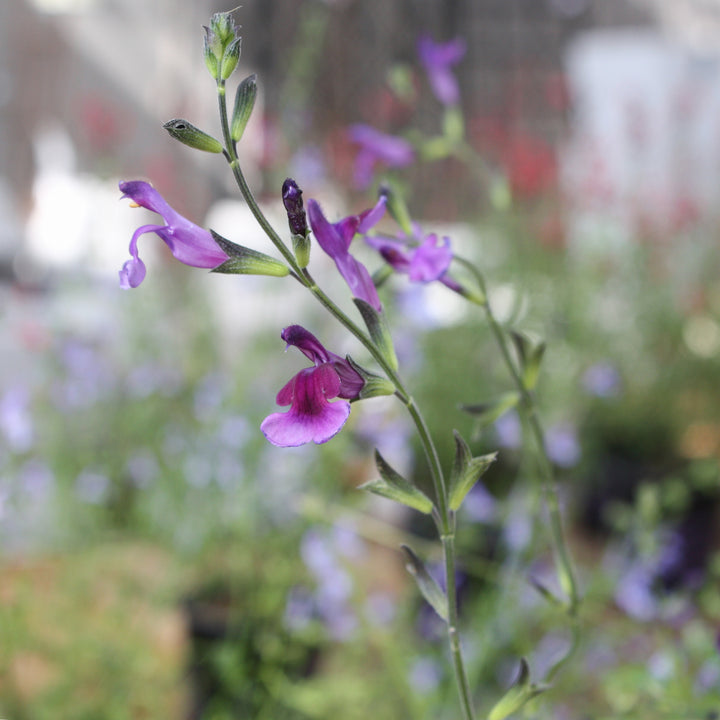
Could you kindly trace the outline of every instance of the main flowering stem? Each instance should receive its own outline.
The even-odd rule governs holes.
[[[424,419],[397,373],[369,336],[338,307],[319,287],[307,269],[300,267],[293,253],[276,232],[260,208],[251,191],[242,172],[237,154],[235,143],[232,139],[228,119],[224,80],[218,79],[217,84],[219,110],[225,148],[224,153],[242,195],[260,226],[291,268],[293,274],[337,320],[361,342],[394,385],[396,395],[406,407],[414,423],[426,456],[432,479],[435,497],[435,508],[433,515],[443,548],[446,582],[448,638],[458,692],[464,720],[474,720],[475,716],[473,710],[470,691],[459,639],[457,597],[455,578],[456,561],[454,540],[455,534],[455,518],[449,507],[447,487],[437,451]]]

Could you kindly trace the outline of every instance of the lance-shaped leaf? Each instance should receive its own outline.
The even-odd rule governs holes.
[[[525,659],[521,658],[519,676],[503,697],[497,702],[488,715],[488,720],[502,720],[516,712],[532,699],[543,692],[548,689],[548,685],[531,683],[529,667]]]
[[[521,395],[517,391],[512,391],[503,394],[495,399],[484,403],[465,405],[460,406],[463,410],[475,416],[482,426],[487,426],[494,422],[506,412],[518,405]]]
[[[521,375],[524,387],[528,390],[532,390],[536,385],[539,375],[539,371],[546,347],[545,341],[539,340],[534,340],[527,335],[513,330],[510,334],[516,349],[520,363],[521,369]]]
[[[371,338],[382,354],[385,359],[393,370],[398,370],[398,363],[392,340],[385,316],[377,311],[374,307],[367,302],[359,298],[354,298],[353,300],[361,314],[369,332]]]
[[[424,493],[404,478],[388,464],[376,449],[375,454],[376,464],[381,477],[363,484],[359,488],[390,499],[417,510],[425,514],[430,514],[433,509],[433,503]]]
[[[453,431],[456,444],[456,453],[449,485],[449,505],[451,510],[458,511],[465,497],[482,475],[497,458],[497,452],[481,456],[473,457],[469,447],[458,431]]]
[[[446,623],[448,619],[447,606],[447,600],[446,595],[434,579],[427,570],[424,564],[409,546],[402,544],[401,548],[405,556],[406,562],[406,569],[414,578],[422,595],[436,612]]]
[[[259,252],[231,242],[221,236],[214,231],[210,230],[213,238],[219,247],[229,256],[228,260],[212,270],[212,272],[228,274],[242,274],[265,275],[279,277],[287,276],[290,272],[288,267],[283,263],[269,256]]]

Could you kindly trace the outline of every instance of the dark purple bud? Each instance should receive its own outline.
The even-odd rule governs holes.
[[[307,221],[302,199],[302,192],[295,181],[288,177],[284,182],[282,188],[282,196],[284,206],[287,212],[289,225],[292,234],[306,237],[308,233]]]

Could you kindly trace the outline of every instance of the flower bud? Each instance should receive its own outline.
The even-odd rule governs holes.
[[[227,47],[237,36],[237,30],[231,12],[225,12],[215,13],[211,18],[210,27],[211,31],[216,35],[223,49]]]
[[[170,135],[184,144],[190,147],[204,151],[214,153],[221,153],[224,149],[219,141],[196,127],[184,119],[172,119],[163,125]]]
[[[205,27],[205,34],[203,50],[206,67],[213,78],[217,80],[218,76],[220,58],[222,57],[222,47],[216,35],[207,27]]]
[[[231,138],[236,142],[240,140],[253,110],[257,93],[257,79],[255,73],[244,79],[237,88],[234,105],[230,130]]]
[[[357,399],[366,399],[374,397],[385,396],[394,394],[396,390],[395,386],[391,381],[386,378],[370,372],[355,362],[350,356],[346,356],[347,361],[355,372],[362,378],[363,384],[358,394]]]
[[[307,236],[308,232],[307,221],[302,199],[302,191],[293,179],[287,178],[284,182],[282,188],[282,195],[283,203],[287,213],[290,230],[293,235]]]
[[[236,37],[225,50],[222,59],[220,67],[220,79],[225,80],[230,77],[230,76],[237,66],[240,56],[241,50],[241,37]]]

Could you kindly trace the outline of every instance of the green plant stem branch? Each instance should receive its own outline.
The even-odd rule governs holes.
[[[340,309],[320,288],[306,269],[299,266],[294,255],[276,232],[261,210],[250,189],[241,170],[235,143],[230,134],[224,81],[218,79],[217,86],[219,110],[226,157],[242,195],[258,223],[288,264],[296,277],[334,317],[362,343],[395,386],[397,396],[406,407],[416,427],[430,469],[436,501],[437,514],[433,513],[443,547],[445,563],[448,612],[448,637],[464,720],[474,720],[471,698],[461,650],[458,629],[457,596],[455,582],[455,569],[456,565],[454,543],[455,523],[453,513],[449,510],[447,489],[438,453],[423,417],[399,376],[367,334]]]
[[[489,325],[508,370],[521,397],[521,407],[534,438],[544,501],[548,510],[552,539],[558,565],[558,573],[561,586],[568,597],[567,609],[572,618],[576,615],[580,602],[580,596],[570,555],[565,538],[557,491],[555,484],[554,473],[545,448],[544,434],[532,395],[526,386],[510,353],[506,334],[495,316],[488,298],[486,285],[483,277],[474,264],[462,258],[456,258],[475,278],[486,299],[484,307]]]

